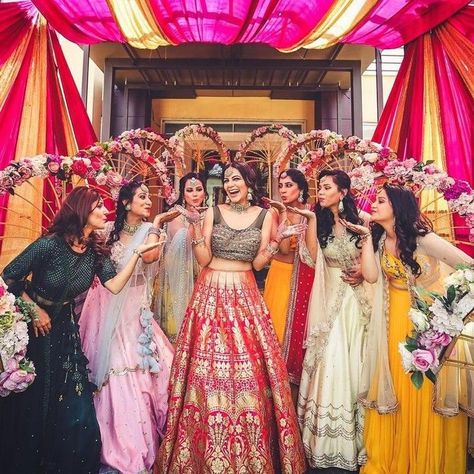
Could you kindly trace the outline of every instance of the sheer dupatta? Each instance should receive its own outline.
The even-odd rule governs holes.
[[[372,316],[369,325],[366,357],[362,373],[360,401],[365,407],[375,409],[381,414],[391,413],[397,411],[398,405],[389,364],[387,318],[389,309],[388,292],[388,281],[381,268],[380,259],[385,238],[385,234],[380,241],[377,256],[377,262],[379,269],[379,278],[375,285]],[[432,232],[418,239],[415,256],[422,269],[422,274],[415,280],[409,268],[405,267],[408,291],[413,295],[415,288],[444,293],[443,280],[457,264],[473,264],[474,262],[469,256],[436,234]],[[433,410],[442,415],[449,416],[457,415],[461,410],[474,417],[474,372],[454,366],[443,366],[438,374],[433,400]],[[472,363],[474,355],[474,343],[459,340],[456,345],[456,358]]]
[[[105,312],[104,318],[100,326],[97,341],[96,357],[93,363],[95,369],[91,376],[92,381],[100,388],[107,380],[111,368],[110,361],[111,349],[114,343],[116,329],[120,323],[123,312],[122,309],[129,296],[130,287],[144,286],[142,300],[135,303],[140,306],[140,322],[143,330],[136,342],[138,353],[140,357],[139,368],[155,373],[161,370],[158,358],[157,349],[152,341],[153,331],[151,325],[153,316],[150,310],[151,290],[151,284],[157,269],[157,263],[146,265],[140,259],[131,277],[122,290],[118,294],[111,297]],[[152,223],[143,223],[125,248],[117,266],[117,271],[120,272],[132,256],[134,250],[146,240],[148,231]]]
[[[153,304],[155,316],[159,324],[170,339],[174,339],[179,331],[184,318],[185,312],[194,288],[194,277],[197,272],[197,263],[194,257],[190,235],[187,227],[180,224],[179,218],[167,224],[167,243],[164,249],[164,256],[161,261],[154,288],[154,300]],[[176,334],[170,334],[170,328],[175,328]]]

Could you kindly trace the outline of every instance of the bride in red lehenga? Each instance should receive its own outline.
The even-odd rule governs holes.
[[[198,279],[177,340],[176,353],[171,372],[168,424],[155,467],[155,473],[304,473],[305,459],[291,396],[286,369],[272,323],[253,276],[252,268],[261,269],[277,251],[281,240],[304,230],[304,225],[280,226],[276,238],[271,240],[271,218],[264,209],[252,204],[259,202],[255,171],[246,164],[236,162],[224,167],[223,184],[228,203],[207,210],[201,231],[198,215],[182,209],[183,213],[194,226],[194,251],[199,264],[204,267]]]

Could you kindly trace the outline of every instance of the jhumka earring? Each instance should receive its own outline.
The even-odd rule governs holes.
[[[339,214],[342,214],[343,213],[345,209],[344,206],[343,199],[341,199],[339,203],[338,208]]]
[[[298,196],[298,201],[299,203],[303,203],[304,202],[303,193],[304,195],[303,190],[300,190],[299,197]]]
[[[132,210],[131,209],[131,205],[129,204],[128,204],[125,206],[125,210],[128,211]]]
[[[225,203],[228,204],[229,204],[231,200],[230,199],[228,195],[227,195],[225,199]]]
[[[250,188],[249,187],[247,195],[247,199],[248,201],[252,201],[253,199],[252,189]]]

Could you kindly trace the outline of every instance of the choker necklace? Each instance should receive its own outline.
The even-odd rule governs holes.
[[[142,224],[142,222],[138,224],[132,225],[129,224],[125,221],[124,220],[123,232],[131,236],[135,234],[141,226]]]
[[[245,213],[249,208],[251,205],[250,203],[242,204],[230,202],[230,207],[233,211],[238,213],[239,214]]]

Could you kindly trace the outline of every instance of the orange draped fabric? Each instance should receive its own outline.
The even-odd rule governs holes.
[[[15,22],[4,28],[0,27],[0,37],[7,45],[14,44],[14,48],[7,48],[8,54],[3,49],[0,55],[1,64],[0,77],[0,132],[5,138],[0,149],[0,168],[4,168],[10,162],[24,157],[33,156],[46,152],[69,155],[97,140],[78,92],[66,63],[55,33],[38,12],[32,11],[29,2],[20,2],[15,11],[12,4],[7,11]],[[0,230],[3,236],[0,261],[0,269],[24,247],[41,234],[42,226],[54,213],[57,207],[56,193],[52,191],[50,180],[31,179],[16,190],[15,196],[4,195],[0,197]],[[8,36],[13,31],[14,35],[7,43]]]

